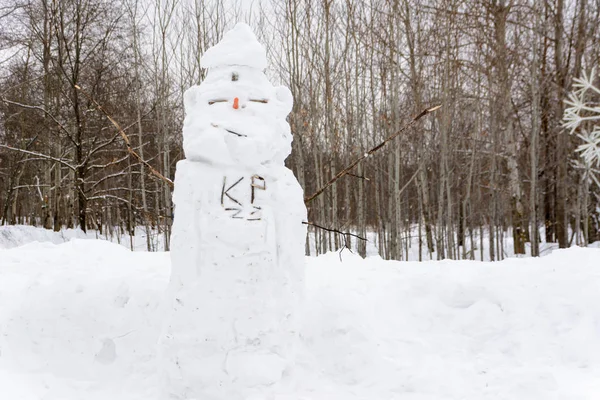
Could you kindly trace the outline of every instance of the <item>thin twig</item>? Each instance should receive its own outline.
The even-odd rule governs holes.
[[[70,137],[70,133],[67,128],[63,125],[48,111],[44,108],[40,106],[32,105],[25,104],[9,100],[5,98],[0,96],[0,100],[8,104],[14,105],[22,108],[41,111],[47,116],[52,119],[55,124]]]
[[[72,165],[65,161],[55,157],[50,156],[40,153],[32,151],[22,149],[9,146],[8,145],[0,144],[0,148],[5,148],[9,150],[15,151],[31,155],[42,158],[43,159],[55,161],[60,163],[66,166],[70,169],[74,171],[76,170],[75,166]]]
[[[399,191],[397,195],[401,195],[404,191],[417,176],[421,169],[421,167],[419,167],[412,176]]]
[[[401,128],[395,133],[388,137],[382,142],[365,153],[354,161],[348,166],[336,174],[332,179],[310,196],[306,197],[304,201],[307,203],[311,201],[322,193],[340,178],[350,173],[351,170],[363,160],[371,155],[401,134],[423,117],[439,109],[442,105],[438,105],[424,110]]]
[[[359,175],[348,172],[347,175],[350,176],[360,179],[367,180],[365,181],[370,181],[370,178],[368,178],[364,176]]]
[[[351,236],[356,238],[360,240],[367,241],[367,239],[358,235],[348,232],[338,231],[340,230],[324,227],[319,225],[312,222],[304,221],[301,223],[310,226],[330,232],[340,234],[346,236]]]
[[[344,246],[342,247],[338,253],[338,255],[341,263],[343,261],[342,256],[343,251],[346,249],[352,254],[354,254],[354,253],[348,244],[348,239],[346,236],[344,239]]]
[[[148,168],[151,172],[155,176],[166,183],[172,188],[175,186],[172,180],[166,177],[159,172],[146,161],[136,152],[132,149],[131,143],[128,137],[124,131],[120,126],[116,120],[112,118],[110,114],[94,99],[79,86],[75,85],[74,87],[78,90],[90,101],[95,104],[98,108],[109,120],[117,130],[126,144],[127,150],[129,153],[137,159]]]
[[[234,131],[229,129],[225,129],[227,132],[235,135],[239,137],[247,137],[247,135],[238,133]]]

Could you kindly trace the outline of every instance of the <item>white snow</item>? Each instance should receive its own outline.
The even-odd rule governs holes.
[[[175,211],[171,244],[172,272],[165,305],[166,311],[159,347],[165,399],[190,400],[194,399],[211,400],[245,399],[257,391],[289,379],[294,362],[294,353],[297,336],[297,309],[304,287],[304,247],[306,235],[306,213],[302,189],[291,171],[284,166],[284,159],[290,154],[292,137],[286,119],[294,101],[287,88],[272,86],[262,71],[265,52],[247,25],[239,23],[220,43],[206,52],[202,65],[210,66],[205,81],[185,92],[186,114],[183,131],[185,160],[178,161],[173,198]],[[112,357],[112,346],[106,352]]]
[[[168,253],[133,253],[118,245],[104,241],[76,239],[64,244],[34,243],[0,252],[0,398],[9,400],[42,399],[106,399],[132,392],[140,399],[146,385],[153,386],[154,361],[157,333],[157,310],[168,270]],[[145,395],[153,395],[151,388]]]
[[[242,23],[238,23],[235,27],[226,33],[218,44],[207,50],[201,58],[201,66],[204,68],[211,68],[235,65],[240,65],[249,66],[256,69],[262,70],[267,67],[267,61],[266,52],[263,46],[257,40],[251,28],[246,24]]]
[[[147,251],[146,234],[146,228],[141,226],[135,229],[135,236],[131,237],[126,233],[120,234],[115,230],[101,234],[93,229],[85,233],[78,229],[64,229],[58,232],[54,232],[43,228],[24,225],[0,226],[0,249],[6,249],[21,246],[35,241],[59,244],[67,242],[74,238],[85,239],[101,239],[120,244],[126,248],[141,251]],[[404,240],[410,240],[408,248],[408,261],[419,261],[419,248],[418,227],[414,226],[411,230],[410,238]],[[478,261],[482,253],[485,261],[489,261],[489,236],[484,231],[483,251],[477,248],[480,242],[477,231],[474,235],[476,249],[473,251]],[[152,228],[149,233],[152,247],[152,251],[164,251],[164,234]],[[378,237],[376,232],[367,232],[367,257],[378,256]],[[504,252],[504,257],[514,257],[511,230],[503,233],[501,241]],[[546,256],[559,249],[558,243],[551,243],[541,242],[540,247],[540,255]],[[311,247],[311,255],[316,254],[315,234],[310,231],[308,240]],[[437,260],[437,253],[429,254],[425,245],[421,257],[426,260]],[[592,248],[600,248],[600,241],[587,245]],[[355,240],[351,243],[353,251],[357,251],[357,244]],[[531,255],[529,243],[526,243],[526,254]],[[540,236],[544,237],[543,226],[540,230]],[[570,230],[569,237],[573,234]]]
[[[79,229],[67,229],[57,232],[51,230],[25,225],[8,225],[6,226],[0,226],[0,249],[5,249],[17,247],[33,242],[48,242],[58,244],[66,242],[74,238],[86,238],[86,233]]]
[[[268,388],[273,397],[257,393],[257,397],[286,400],[446,400],[459,399],[554,400],[597,400],[600,389],[600,249],[571,248],[538,259],[508,259],[500,263],[460,262],[392,262],[373,257],[364,260],[345,252],[341,263],[337,253],[306,259],[306,298],[303,310],[295,383]],[[0,400],[159,400],[156,349],[162,319],[160,305],[170,272],[168,253],[133,253],[118,245],[96,240],[75,240],[64,244],[34,243],[0,252]]]
[[[126,233],[122,233],[115,229],[110,232],[101,233],[96,230],[89,230],[85,233],[80,229],[68,229],[64,228],[60,231],[56,232],[44,228],[25,225],[6,225],[0,227],[0,249],[7,249],[22,246],[34,242],[48,242],[56,244],[64,243],[76,238],[79,239],[100,239],[109,241],[120,244],[125,247],[137,251],[145,251],[148,249],[146,235],[150,235],[150,240],[151,250],[155,251],[164,250],[164,234],[159,232],[155,229],[150,229],[147,231],[145,227],[136,227],[134,237]]]

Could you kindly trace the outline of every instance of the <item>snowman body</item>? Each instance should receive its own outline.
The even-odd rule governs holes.
[[[172,274],[168,292],[168,313],[160,346],[165,382],[165,397],[173,399],[243,399],[255,390],[278,383],[289,371],[293,363],[296,332],[294,318],[303,287],[304,249],[306,212],[302,190],[292,173],[283,163],[291,148],[291,133],[285,118],[291,109],[291,95],[286,88],[272,86],[262,71],[266,62],[264,51],[246,25],[240,24],[224,36],[223,41],[205,54],[201,62],[210,69],[201,85],[190,88],[185,95],[184,150],[187,158],[177,164],[174,195],[175,213],[171,245]],[[235,49],[240,46],[248,53],[241,61]]]

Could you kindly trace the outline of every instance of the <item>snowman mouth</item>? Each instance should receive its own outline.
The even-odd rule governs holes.
[[[240,137],[247,137],[247,135],[241,134],[232,130],[225,128],[224,128],[227,132],[237,136]]]
[[[221,128],[225,130],[227,132],[236,136],[241,137],[248,137],[247,135],[239,133],[230,129],[222,127],[220,125],[213,123],[211,123],[212,126],[216,128]]]

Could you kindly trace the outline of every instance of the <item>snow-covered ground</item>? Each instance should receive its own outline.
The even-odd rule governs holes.
[[[64,243],[74,239],[97,239],[104,240],[119,244],[126,248],[136,251],[147,251],[147,246],[146,229],[143,227],[136,227],[134,236],[132,238],[128,233],[120,234],[115,230],[112,232],[102,234],[95,230],[90,230],[86,233],[79,229],[67,229],[65,228],[58,232],[38,227],[26,225],[0,225],[0,249],[8,249],[25,245],[34,242],[48,242],[56,244]],[[164,251],[164,235],[154,230],[149,231],[150,239],[150,244],[153,251]]]
[[[63,243],[75,238],[82,239],[99,239],[117,243],[127,248],[136,251],[147,251],[147,233],[145,228],[141,226],[135,228],[135,236],[131,237],[126,233],[120,235],[115,228],[114,232],[101,234],[93,229],[85,233],[79,229],[64,229],[59,232],[26,225],[16,225],[14,226],[0,226],[0,249],[7,249],[21,246],[36,241],[42,242]],[[155,230],[149,230],[151,251],[164,251],[164,234]],[[417,227],[415,225],[408,252],[409,261],[419,261],[418,234]],[[378,238],[376,232],[367,232],[367,256],[378,256]],[[506,232],[503,237],[504,258],[514,256],[511,232]],[[558,244],[541,242],[540,247],[540,255],[545,256],[558,249]],[[489,236],[484,232],[483,251],[483,259],[489,262]],[[437,259],[437,253],[429,254],[424,248],[422,256],[424,260]],[[312,255],[316,254],[314,234],[309,231],[311,250]],[[477,260],[481,259],[481,249],[476,248],[474,254]],[[592,248],[600,248],[600,241],[588,245]],[[475,233],[475,246],[480,245],[479,236]],[[529,243],[526,243],[526,253],[531,254]],[[356,251],[357,242],[352,242],[353,250]],[[541,227],[542,238],[544,232]],[[343,254],[349,253],[345,249]]]
[[[280,400],[449,400],[454,399],[567,400],[600,399],[600,249],[572,249],[556,251],[543,258],[508,259],[500,263],[452,262],[405,263],[384,261],[375,256],[364,260],[345,251],[342,263],[336,253],[307,259],[307,288],[296,380],[269,390]],[[170,263],[168,253],[129,252],[125,247],[105,241],[76,239],[65,243],[36,242],[0,251],[0,400],[158,400],[155,350],[161,322],[161,299],[169,277]]]

